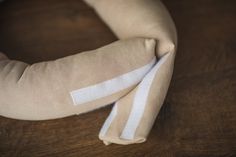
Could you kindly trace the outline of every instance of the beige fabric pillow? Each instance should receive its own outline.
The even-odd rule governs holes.
[[[115,102],[111,112],[104,124],[99,134],[99,138],[106,144],[114,143],[121,144],[128,144],[144,142],[148,135],[158,113],[163,103],[170,82],[173,69],[176,45],[176,33],[174,25],[167,11],[160,1],[154,0],[86,0],[87,3],[94,8],[101,17],[120,39],[120,40],[98,49],[81,53],[52,61],[37,63],[31,65],[18,61],[10,60],[0,53],[0,113],[2,116],[19,119],[36,120],[54,119],[87,112]]]

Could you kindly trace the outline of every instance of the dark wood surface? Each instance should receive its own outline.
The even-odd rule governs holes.
[[[165,0],[164,2],[172,15],[177,27],[179,38],[179,42],[174,74],[168,95],[146,143],[126,146],[116,145],[105,146],[98,138],[98,133],[103,123],[110,111],[110,106],[87,114],[60,119],[36,122],[21,121],[0,117],[0,157],[7,157],[21,156],[26,157],[58,156],[75,157],[105,156],[164,157],[170,156],[177,157],[203,157],[236,156],[236,0]],[[0,7],[0,49],[14,59],[19,59],[31,63],[54,59],[86,50],[94,49],[116,40],[113,34],[88,6],[79,0],[49,0],[45,1],[39,0],[6,0]]]

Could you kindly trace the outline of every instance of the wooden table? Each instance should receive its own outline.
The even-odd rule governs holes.
[[[98,138],[98,133],[111,108],[110,106],[87,114],[54,120],[33,122],[16,120],[0,117],[0,157],[7,157],[22,156],[26,157],[59,156],[68,157],[105,156],[164,157],[170,156],[181,157],[201,157],[236,156],[236,0],[231,0],[165,0],[164,3],[170,11],[177,27],[179,38],[179,42],[174,74],[168,95],[146,143],[126,146],[116,145],[105,146]],[[4,52],[10,57],[31,63],[54,59],[83,51],[97,48],[117,40],[113,34],[88,6],[79,0],[49,0],[45,1],[39,0],[6,0],[0,7],[0,50]]]

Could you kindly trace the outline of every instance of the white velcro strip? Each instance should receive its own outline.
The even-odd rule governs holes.
[[[129,140],[131,140],[134,138],[135,132],[140,122],[144,112],[146,103],[152,83],[155,77],[156,73],[163,63],[166,61],[169,54],[166,54],[166,55],[162,57],[148,74],[147,74],[139,85],[135,95],[134,100],[131,111],[130,115],[120,137],[121,138]]]
[[[134,70],[125,74],[121,75],[110,80],[105,81],[101,83],[90,86],[70,92],[70,94],[73,100],[74,104],[75,105],[79,105],[96,100],[113,94],[132,86],[139,83],[144,77],[152,68],[155,65],[156,59],[155,57],[150,63],[140,68]]]

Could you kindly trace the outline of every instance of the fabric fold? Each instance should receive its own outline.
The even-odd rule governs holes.
[[[165,68],[173,68],[173,61],[171,61],[172,55],[174,53],[168,53],[162,57],[151,70],[147,73],[143,79],[136,88],[116,102],[109,117],[107,118],[108,124],[105,122],[100,132],[99,137],[106,145],[113,143],[121,144],[140,143],[145,141],[149,133],[157,115],[164,101],[165,96],[168,88],[164,87],[170,82],[172,71],[166,71]],[[164,85],[160,85],[160,80],[165,79]],[[106,131],[103,129],[106,128]]]

